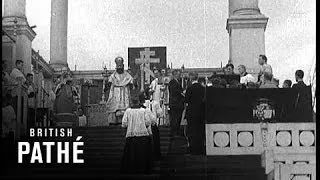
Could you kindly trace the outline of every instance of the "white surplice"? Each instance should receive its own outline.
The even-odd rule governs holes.
[[[155,116],[151,113],[149,109],[139,108],[128,108],[125,112],[123,117],[122,120],[122,127],[127,127],[126,137],[132,137],[147,136],[152,135],[151,126],[152,122],[154,122],[155,118]]]

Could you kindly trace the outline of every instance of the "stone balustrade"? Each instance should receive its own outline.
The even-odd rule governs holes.
[[[269,179],[274,180],[291,179],[286,177],[296,178],[299,179],[303,178],[310,179],[315,179],[316,149],[316,127],[315,123],[244,123],[242,124],[206,124],[206,151],[207,155],[261,155],[261,164],[265,169]]]
[[[274,171],[271,172],[273,173],[268,174],[268,180],[289,180],[287,179],[294,180],[316,180],[316,165],[314,164],[285,164],[277,163],[276,162]]]

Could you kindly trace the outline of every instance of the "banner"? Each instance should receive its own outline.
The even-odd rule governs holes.
[[[134,78],[134,80],[138,82],[139,86],[139,88],[141,88],[141,84],[145,85],[146,84],[150,84],[153,76],[153,71],[154,67],[158,69],[159,71],[167,67],[166,52],[166,47],[129,47],[128,50],[128,66],[131,70],[131,74]]]

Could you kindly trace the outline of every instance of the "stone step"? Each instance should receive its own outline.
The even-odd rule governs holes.
[[[204,172],[193,172],[192,174],[186,173],[181,174],[173,171],[167,173],[163,172],[162,174],[140,175],[125,175],[118,172],[110,171],[107,169],[100,168],[98,169],[89,169],[91,168],[81,169],[82,168],[73,170],[66,169],[66,171],[54,171],[49,170],[45,171],[32,171],[27,173],[19,174],[11,174],[12,177],[24,179],[32,176],[32,179],[45,179],[48,177],[56,179],[71,178],[77,179],[88,178],[93,179],[91,178],[97,177],[105,179],[165,179],[193,179],[198,180],[202,179],[227,180],[245,180],[249,179],[260,180],[266,179],[266,175],[262,174],[259,172],[210,172],[202,173]]]
[[[180,156],[168,154],[169,155],[165,157],[168,162],[168,163],[175,164],[181,164],[191,163],[195,164],[199,163],[204,164],[202,163],[211,164],[215,164],[221,166],[225,165],[250,166],[257,167],[261,167],[261,163],[260,156],[255,155],[251,155],[225,156],[215,156],[195,155],[188,156],[186,155],[178,155]]]

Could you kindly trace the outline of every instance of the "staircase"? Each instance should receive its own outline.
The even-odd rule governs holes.
[[[71,141],[69,142],[74,142],[77,136],[82,136],[81,141],[85,143],[83,149],[84,151],[83,156],[78,156],[85,161],[83,164],[59,164],[55,163],[49,164],[18,164],[16,168],[12,168],[5,174],[0,174],[0,180],[2,177],[11,178],[23,179],[27,177],[34,179],[45,179],[48,177],[56,179],[66,178],[69,179],[85,179],[97,177],[107,179],[140,179],[144,177],[148,179],[159,178],[161,167],[161,161],[154,161],[153,174],[144,176],[130,175],[124,175],[120,173],[120,169],[124,146],[125,144],[125,137],[126,129],[116,126],[110,126],[108,127],[83,127],[73,128],[73,138],[62,138],[60,142]],[[165,127],[160,127],[160,137],[161,151],[164,156],[167,154],[170,141],[170,129]],[[35,142],[52,141],[51,139],[31,138],[31,140]],[[56,162],[56,155],[52,157],[52,162]],[[42,151],[43,158],[45,161],[45,151]],[[30,158],[26,158],[26,162],[30,162]],[[60,138],[55,138],[55,141],[58,142]],[[56,152],[53,148],[52,155]],[[72,158],[72,151],[70,151],[70,155]],[[10,158],[15,160],[18,158]],[[25,141],[31,141],[29,139]]]
[[[267,176],[265,174],[265,170],[261,167],[261,163],[260,156],[255,155],[235,156],[216,156],[194,155],[187,155],[186,141],[184,137],[177,137],[172,140],[172,147],[170,151],[165,158],[166,165],[167,171],[163,174],[165,178],[163,179],[179,179],[212,180],[267,180]]]
[[[267,180],[266,176],[260,162],[260,156],[221,156],[187,155],[186,139],[183,137],[176,137],[170,140],[170,128],[160,127],[161,150],[164,160],[154,162],[153,173],[149,175],[124,175],[119,172],[121,163],[123,149],[125,141],[125,129],[118,127],[87,127],[83,128],[73,128],[74,134],[73,142],[78,134],[83,137],[82,140],[85,144],[83,157],[85,164],[45,164],[19,165],[18,168],[13,169],[4,177],[21,178],[32,177],[32,179],[45,179],[48,177],[56,179],[66,178],[71,179],[85,179],[98,177],[105,179],[194,179],[198,180],[203,179],[226,180],[245,180],[249,179],[256,180]]]

